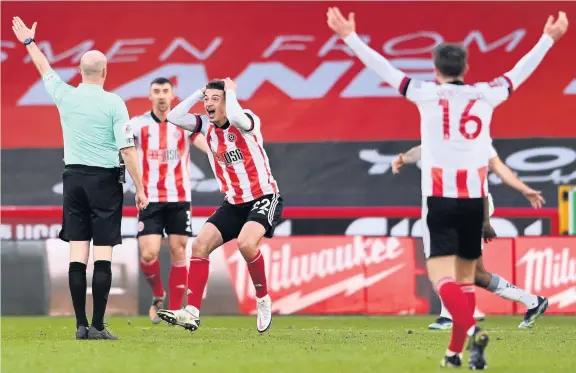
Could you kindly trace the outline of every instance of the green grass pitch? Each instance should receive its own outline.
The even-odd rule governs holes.
[[[147,318],[112,317],[107,320],[110,330],[122,339],[118,341],[75,341],[74,336],[74,321],[70,318],[30,318],[4,317],[1,321],[2,373],[130,373],[134,372],[279,373],[369,372],[416,373],[443,371],[438,365],[449,340],[449,332],[435,332],[425,329],[433,317],[365,317],[361,316],[327,317],[275,317],[272,328],[262,336],[257,333],[254,317],[207,317],[202,317],[202,326],[195,334],[166,324],[152,325]],[[490,332],[491,341],[487,351],[489,371],[511,373],[553,373],[576,372],[576,316],[556,317],[541,317],[533,330],[518,330],[521,317],[490,317],[481,324]]]

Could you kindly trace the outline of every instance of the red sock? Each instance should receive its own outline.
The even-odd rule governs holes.
[[[460,284],[460,287],[462,291],[465,295],[467,297],[470,308],[473,314],[474,312],[476,303],[475,292],[475,285],[473,284]]]
[[[188,275],[188,287],[187,304],[195,307],[200,310],[205,287],[207,283],[209,274],[209,259],[196,257],[193,256],[190,260],[190,263]]]
[[[256,297],[261,298],[268,294],[264,259],[260,251],[247,263],[248,267],[248,270],[255,288],[256,293]]]
[[[467,338],[466,331],[461,326],[454,323],[453,325],[451,337],[450,342],[448,348],[449,351],[455,354],[461,354],[464,348],[465,343]]]
[[[160,265],[158,259],[155,259],[151,262],[146,262],[141,259],[141,268],[143,272],[145,278],[152,290],[154,297],[160,298],[164,296],[164,290],[161,277],[161,272]]]
[[[467,335],[467,331],[475,325],[475,321],[473,317],[473,310],[470,309],[468,298],[462,291],[459,285],[455,283],[454,279],[448,278],[444,278],[437,283],[437,291],[447,309],[452,316],[453,322],[453,328],[449,347],[449,351],[457,354],[462,353]]]
[[[182,304],[182,300],[187,287],[187,280],[188,274],[185,260],[181,261],[172,262],[172,266],[170,270],[169,277],[169,309],[173,310],[181,308]]]

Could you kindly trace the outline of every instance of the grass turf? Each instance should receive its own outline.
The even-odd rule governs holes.
[[[147,318],[128,318],[112,317],[107,320],[110,330],[122,339],[118,341],[75,341],[74,321],[70,318],[31,318],[5,317],[1,318],[2,350],[1,368],[3,373],[123,373],[165,371],[169,372],[252,373],[268,372],[272,373],[375,372],[401,373],[442,371],[438,365],[449,339],[449,332],[427,331],[427,326],[434,317],[287,317],[276,317],[270,331],[259,336],[253,317],[206,317],[202,318],[202,327],[193,334],[178,327],[171,327],[164,324],[152,325]],[[576,349],[576,317],[550,317],[542,317],[533,330],[517,330],[520,317],[489,317],[482,325],[490,332],[491,340],[487,353],[490,372],[523,373],[529,372],[548,373],[574,372]]]

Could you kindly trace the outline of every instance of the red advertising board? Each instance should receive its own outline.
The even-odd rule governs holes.
[[[261,116],[267,141],[283,142],[340,140],[415,139],[419,137],[418,111],[389,87],[380,83],[332,34],[324,22],[327,4],[310,2],[214,3],[131,2],[2,2],[2,148],[62,147],[58,115],[24,49],[12,36],[10,17],[20,15],[27,23],[38,21],[36,40],[63,79],[75,86],[80,80],[77,68],[81,54],[91,48],[100,49],[109,56],[109,73],[105,88],[126,99],[131,116],[149,110],[147,95],[150,81],[159,75],[173,78],[180,99],[202,86],[208,79],[229,76],[237,81],[241,103]],[[359,33],[370,39],[370,45],[412,76],[424,79],[433,79],[430,51],[435,44],[444,41],[461,41],[470,49],[470,81],[490,80],[512,68],[540,37],[546,17],[560,9],[576,15],[576,3],[534,2],[425,2],[373,2],[341,3],[343,12],[355,11]],[[570,31],[546,58],[541,67],[495,114],[492,133],[494,137],[573,136],[576,125],[572,109],[576,92],[576,66],[565,62],[572,59],[576,33]],[[109,23],[110,16],[121,21]],[[354,130],[361,123],[362,131]]]
[[[415,284],[415,257],[413,240],[409,238],[346,236],[311,236],[306,237],[277,237],[272,240],[267,240],[259,246],[267,265],[268,290],[274,300],[273,311],[281,314],[355,314],[359,313],[396,314],[414,313],[417,304]],[[255,293],[244,260],[238,251],[235,241],[224,245],[227,266],[240,306],[241,313],[253,313],[255,309]]]
[[[515,258],[516,284],[528,292],[547,297],[549,302],[548,314],[559,313],[576,313],[576,237],[548,237],[542,238],[522,237],[516,239]],[[518,307],[518,312],[525,312],[525,307]]]

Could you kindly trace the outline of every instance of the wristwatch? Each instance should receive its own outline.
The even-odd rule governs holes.
[[[26,46],[36,41],[32,38],[26,38],[24,41],[24,45]]]

